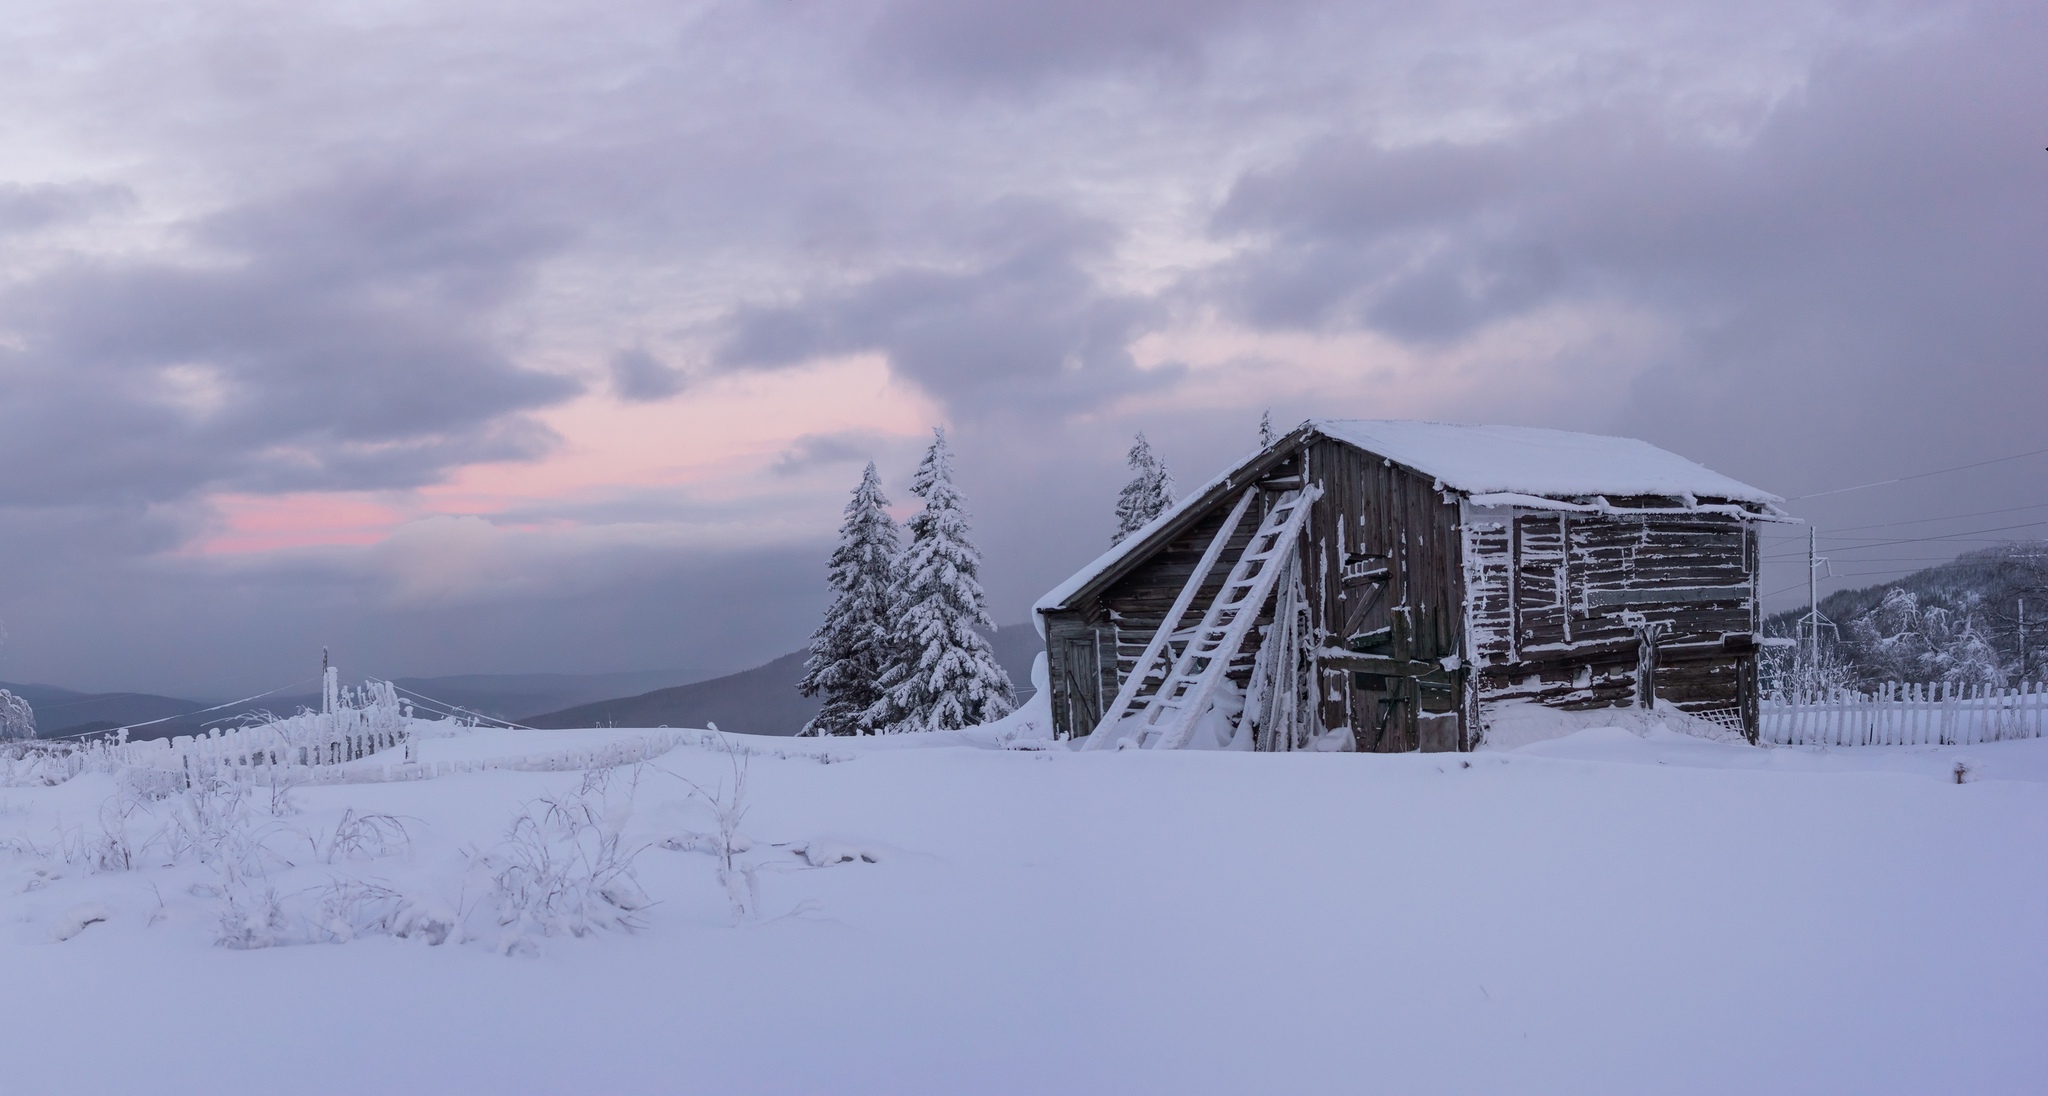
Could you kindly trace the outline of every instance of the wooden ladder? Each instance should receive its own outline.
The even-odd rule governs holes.
[[[1247,490],[1209,547],[1085,748],[1114,748],[1127,738],[1144,748],[1173,749],[1184,748],[1278,580],[1287,568],[1278,564],[1295,546],[1312,504],[1321,492],[1316,485],[1285,492],[1268,512],[1156,690],[1130,718],[1136,726],[1122,726],[1144,684],[1152,679],[1186,612],[1259,489]]]

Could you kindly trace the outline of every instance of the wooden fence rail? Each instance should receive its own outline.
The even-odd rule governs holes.
[[[86,748],[103,756],[104,761],[185,771],[330,766],[357,760],[411,742],[411,719],[389,683],[372,682],[361,689],[343,690],[341,702],[328,712],[308,712],[240,727],[216,728],[204,735],[127,742],[123,736],[92,743]]]
[[[1813,746],[1958,745],[2043,737],[2048,730],[2048,684],[2036,682],[2007,688],[1906,683],[1887,683],[1871,693],[1840,692],[1820,701],[1796,702],[1780,697],[1764,697],[1760,710],[1760,739],[1771,744]]]

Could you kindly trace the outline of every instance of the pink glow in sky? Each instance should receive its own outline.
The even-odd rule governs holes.
[[[790,490],[791,482],[768,471],[775,460],[803,436],[850,434],[921,439],[942,414],[927,397],[892,380],[880,357],[864,356],[821,362],[794,370],[720,377],[674,400],[629,405],[597,392],[537,416],[564,439],[556,451],[539,461],[477,464],[461,468],[445,482],[410,491],[215,496],[217,528],[187,551],[197,555],[224,555],[326,545],[376,544],[404,523],[434,516],[491,516],[538,504],[602,498],[637,489],[675,489],[693,500],[715,502]],[[822,524],[837,516],[828,508],[816,515]]]

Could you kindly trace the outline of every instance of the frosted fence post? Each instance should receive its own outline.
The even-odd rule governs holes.
[[[1952,730],[1952,713],[1950,705],[1951,692],[1949,681],[1942,680],[1935,691],[1938,723],[1937,732],[1937,745],[1953,745]]]
[[[1932,706],[1932,691],[1926,682],[1914,683],[1911,687],[1917,695],[1916,710],[1919,725],[1918,744],[1931,744],[1936,732],[1934,710]]]

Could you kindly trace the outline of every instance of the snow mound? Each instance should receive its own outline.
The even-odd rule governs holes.
[[[1717,742],[1747,745],[1744,737],[1720,725],[1668,706],[1653,709],[1613,708],[1578,711],[1561,710],[1525,700],[1485,704],[1480,715],[1485,732],[1478,749],[1500,751],[1516,750],[1540,743],[1595,731],[1612,731],[1642,739],[1667,735]]]
[[[105,906],[98,903],[81,903],[66,910],[53,921],[49,935],[52,942],[63,942],[76,936],[88,926],[108,921],[112,916]]]
[[[963,744],[998,749],[1049,749],[1055,745],[1050,697],[1047,656],[1042,651],[1035,656],[1031,672],[1031,679],[1034,691],[1030,699],[1001,718],[961,730],[958,734]]]

